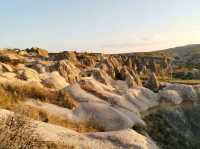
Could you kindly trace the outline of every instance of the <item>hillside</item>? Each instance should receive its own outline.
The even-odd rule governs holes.
[[[183,64],[189,63],[198,64],[200,63],[200,44],[191,44],[193,45],[189,45],[177,47],[166,49],[158,51],[148,52],[143,52],[135,53],[139,55],[152,56],[170,56],[174,58],[174,62],[178,64],[178,63]],[[132,53],[128,53],[127,55],[131,54]]]
[[[145,57],[170,57],[171,59],[173,70],[173,77],[177,79],[190,79],[199,80],[200,78],[200,44],[192,44],[194,45],[189,45],[178,47],[168,49],[160,50],[161,51],[146,52],[134,53],[137,55]],[[128,55],[130,54],[125,54]]]
[[[192,68],[190,67],[196,68],[200,68],[200,44],[195,44],[193,45],[188,45],[186,46],[173,48],[164,50],[166,52],[171,53],[169,54],[173,55],[175,64],[180,65],[184,65],[186,67]]]
[[[166,51],[170,53],[180,57],[181,56],[186,56],[188,54],[199,53],[200,51],[200,44],[191,44],[193,45],[189,45],[172,48],[167,49],[163,50]]]

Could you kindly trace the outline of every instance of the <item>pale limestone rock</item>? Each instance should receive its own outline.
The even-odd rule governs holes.
[[[82,89],[78,83],[74,83],[76,84],[73,84],[64,88],[62,91],[63,92],[68,92],[70,95],[74,97],[74,99],[80,102],[94,102],[107,103],[96,96],[89,93]]]
[[[198,96],[195,90],[192,85],[176,84],[172,84],[164,88],[164,90],[174,90],[178,92],[178,93],[183,99],[184,100],[196,101],[198,100]]]
[[[159,91],[160,102],[161,101],[166,102],[170,102],[177,105],[177,104],[181,104],[183,100],[180,96],[176,90],[163,90]]]
[[[144,111],[148,110],[148,109],[159,105],[158,98],[157,94],[146,88],[142,87],[135,87],[137,88],[129,89],[127,90],[125,94],[128,100],[133,104],[140,110],[138,111]]]
[[[26,67],[25,64],[21,63],[20,63],[16,65],[16,70],[24,69]]]
[[[118,93],[123,94],[125,92],[127,92],[125,91],[129,89],[129,88],[126,82],[122,80],[113,80],[112,82],[112,86],[115,88]]]
[[[81,72],[81,75],[84,77],[92,77],[96,80],[107,85],[110,85],[112,79],[111,78],[103,69],[95,68],[91,68],[93,69],[88,69],[84,71]]]
[[[134,122],[125,115],[123,113],[107,104],[91,102],[87,103],[88,102],[84,102],[80,104],[80,105],[76,110],[75,108],[74,114],[78,116],[76,117],[82,118],[80,119],[84,122],[87,122],[94,126],[96,126],[108,131],[109,130],[117,130],[121,129],[130,128],[134,125]]]
[[[143,112],[149,109],[150,108],[157,106],[159,104],[158,102],[158,98],[157,94],[148,89],[147,89],[143,87],[138,87],[136,88],[130,89],[126,91],[125,95],[126,97],[129,101],[130,102],[135,105],[138,110],[138,111]]]
[[[80,81],[80,74],[79,76],[80,71],[73,63],[68,60],[61,60],[60,62],[59,60],[58,66],[58,70],[61,75],[62,76],[63,76],[68,83],[74,83],[78,81],[79,79]]]
[[[34,71],[36,70],[29,68],[25,67],[22,69],[18,70],[19,78],[24,80],[31,81],[40,81],[39,74],[38,75],[37,71]]]
[[[137,108],[128,101],[122,96],[115,93],[114,92],[114,88],[110,87],[108,87],[105,85],[91,78],[84,78],[86,79],[82,79],[79,83],[81,87],[82,88],[87,91],[98,97],[112,105],[116,105],[129,110],[130,111],[138,113]]]
[[[66,108],[58,106],[53,104],[41,102],[42,101],[37,101],[33,99],[27,99],[27,100],[21,103],[20,113],[25,113],[26,116],[37,118],[42,121],[41,113],[44,113],[45,115],[45,117],[48,121],[48,123],[52,123],[57,125],[61,125],[61,127],[63,123],[69,123],[67,122],[73,123],[77,123],[79,122],[79,118],[77,117],[76,116],[71,109]]]
[[[33,47],[29,49],[25,49],[26,52],[32,56],[37,56],[44,57],[48,57],[48,51],[47,50],[35,47]]]
[[[8,72],[3,72],[5,73],[0,73],[0,76],[10,79],[8,78],[14,78],[18,75],[16,73]]]
[[[13,149],[20,148],[33,149],[31,148],[38,149],[42,148],[45,149],[63,149],[65,148],[82,149],[92,148],[101,149],[158,149],[157,145],[150,139],[146,137],[139,134],[133,130],[128,129],[119,131],[90,133],[81,134],[69,129],[41,122],[31,120],[15,114],[6,110],[0,109],[0,129],[1,133],[0,136],[1,148]]]
[[[46,67],[39,63],[37,64],[36,64],[31,68],[35,69],[38,73],[45,73],[46,72],[45,68]]]
[[[0,70],[3,72],[13,72],[13,68],[9,65],[4,63],[0,63]]]
[[[135,81],[138,86],[142,86],[142,82],[139,76],[140,75],[137,75],[132,69],[131,74],[133,77]]]
[[[127,66],[123,66],[121,70],[120,71],[121,79],[126,81],[129,87],[143,86],[142,85],[142,83],[139,76],[137,74],[136,75],[134,71],[129,69]]]
[[[65,87],[69,85],[65,80],[59,73],[58,71],[56,71],[49,73],[45,73],[41,75],[40,74],[41,81],[42,79],[42,84],[47,87],[52,88],[59,90],[64,88]]]
[[[109,132],[95,133],[89,133],[88,136],[94,138],[98,138],[106,142],[108,142],[108,140],[114,140],[112,141],[116,143],[116,148],[117,146],[119,147],[123,149],[123,148],[130,149],[128,148],[135,149],[158,149],[157,145],[150,139],[148,138],[145,139],[145,137],[139,134],[133,130],[129,129],[125,129],[125,130]],[[132,142],[132,145],[130,145],[130,142]]]

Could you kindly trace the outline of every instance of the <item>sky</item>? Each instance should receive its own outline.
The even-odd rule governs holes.
[[[200,43],[200,0],[0,0],[0,48],[20,48],[39,47],[47,49],[50,51],[73,50],[110,53],[147,51],[164,49],[166,48],[190,44],[196,44]]]

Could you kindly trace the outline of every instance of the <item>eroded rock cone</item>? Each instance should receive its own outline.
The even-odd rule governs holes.
[[[158,70],[155,62],[153,61],[155,60],[151,60],[149,66],[150,71],[156,74],[158,74]]]
[[[135,81],[138,86],[142,86],[142,82],[139,76],[140,75],[137,75],[132,69],[131,74],[133,77]]]
[[[59,60],[58,66],[58,70],[60,74],[64,77],[67,82],[72,83],[76,82],[76,81],[80,80],[80,76],[79,75],[80,71],[73,63],[68,60],[61,60],[60,62]]]
[[[26,49],[25,51],[33,56],[39,56],[44,57],[48,57],[48,51],[44,49],[34,47],[30,49]]]
[[[137,84],[134,79],[132,75],[129,73],[126,75],[126,79],[125,80],[130,88],[132,87],[136,87],[137,85]]]
[[[136,76],[135,77],[135,78],[132,76],[128,70],[127,66],[125,66],[121,69],[120,73],[121,75],[121,79],[126,81],[129,87],[134,87],[138,85],[135,80]]]
[[[124,65],[120,71],[120,78],[121,80],[125,80],[126,79],[126,75],[129,73],[127,67],[125,66]]]
[[[39,49],[39,47],[36,51],[38,55],[44,57],[48,57],[48,51],[47,51],[43,49]]]
[[[81,66],[85,68],[88,67],[94,67],[96,63],[95,60],[95,58],[91,56],[87,55],[82,55],[78,57],[78,59],[80,63]]]
[[[96,80],[104,84],[109,85],[111,80],[111,77],[102,69],[96,68],[92,68],[94,69],[89,69],[81,73],[82,76],[85,77],[92,77]]]
[[[118,60],[114,57],[112,56],[108,56],[110,57],[107,57],[98,64],[95,66],[102,69],[114,79],[118,78],[117,77],[116,74],[120,72],[122,66],[121,65]]]
[[[160,82],[158,80],[156,75],[154,74],[156,73],[152,73],[146,83],[145,86],[146,87],[156,92],[159,90],[160,86]]]
[[[64,60],[65,58],[73,62],[77,62],[76,52],[72,51],[66,51],[64,53],[63,51],[63,56]]]

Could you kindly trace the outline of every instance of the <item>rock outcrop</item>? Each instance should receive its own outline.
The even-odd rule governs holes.
[[[174,104],[181,104],[183,101],[183,99],[176,90],[163,90],[159,92],[160,98],[163,102],[172,102]]]
[[[13,72],[13,68],[9,65],[4,63],[0,63],[0,71],[3,72]]]
[[[80,78],[80,71],[73,63],[68,60],[61,60],[57,65],[59,73],[62,75],[60,76],[63,76],[68,83],[73,83],[79,80]]]
[[[112,79],[111,78],[103,69],[95,68],[91,69],[88,69],[84,71],[81,72],[81,76],[84,77],[91,77],[98,81],[107,85],[108,85],[110,84]]]
[[[176,84],[172,84],[163,89],[168,90],[173,90],[177,91],[180,96],[185,100],[188,100],[195,101],[199,100],[199,98],[196,91],[192,85]],[[197,86],[196,89],[198,88]]]
[[[104,58],[101,62],[96,65],[96,67],[103,69],[105,72],[111,76],[111,78],[115,79],[116,78],[118,73],[120,72],[122,65],[123,64],[120,64],[118,60],[113,56],[107,56],[109,57],[104,57]]]
[[[25,50],[29,55],[34,56],[44,57],[48,57],[48,51],[47,50],[35,47],[29,49],[25,49]]]
[[[53,71],[55,72],[41,74],[40,77],[42,81],[42,82],[44,85],[45,86],[50,88],[54,88],[58,90],[62,89],[67,86],[69,85],[64,78],[60,75],[58,71]]]
[[[69,129],[41,122],[31,120],[22,116],[13,113],[5,110],[0,109],[0,130],[1,134],[0,136],[1,148],[10,148],[8,149],[21,148],[31,149],[33,148],[37,149],[42,148],[57,149],[55,148],[61,149],[65,148],[70,149],[75,148],[79,149],[80,148],[95,148],[99,149],[104,148],[114,148],[119,149],[123,148],[130,149],[138,148],[145,149],[154,149],[158,148],[154,142],[150,139],[143,136],[132,130],[125,130],[113,132],[92,133],[80,134]]]
[[[160,84],[157,78],[155,73],[152,73],[146,83],[145,86],[146,87],[154,91],[158,91],[160,87]]]
[[[32,66],[33,70],[34,69],[39,73],[45,73],[46,71],[45,65],[44,67],[42,64],[38,63]]]
[[[18,73],[20,79],[21,79],[29,81],[40,81],[39,74],[37,73],[38,72],[33,69],[32,69],[25,67],[23,68],[19,70],[18,70],[17,74]]]

